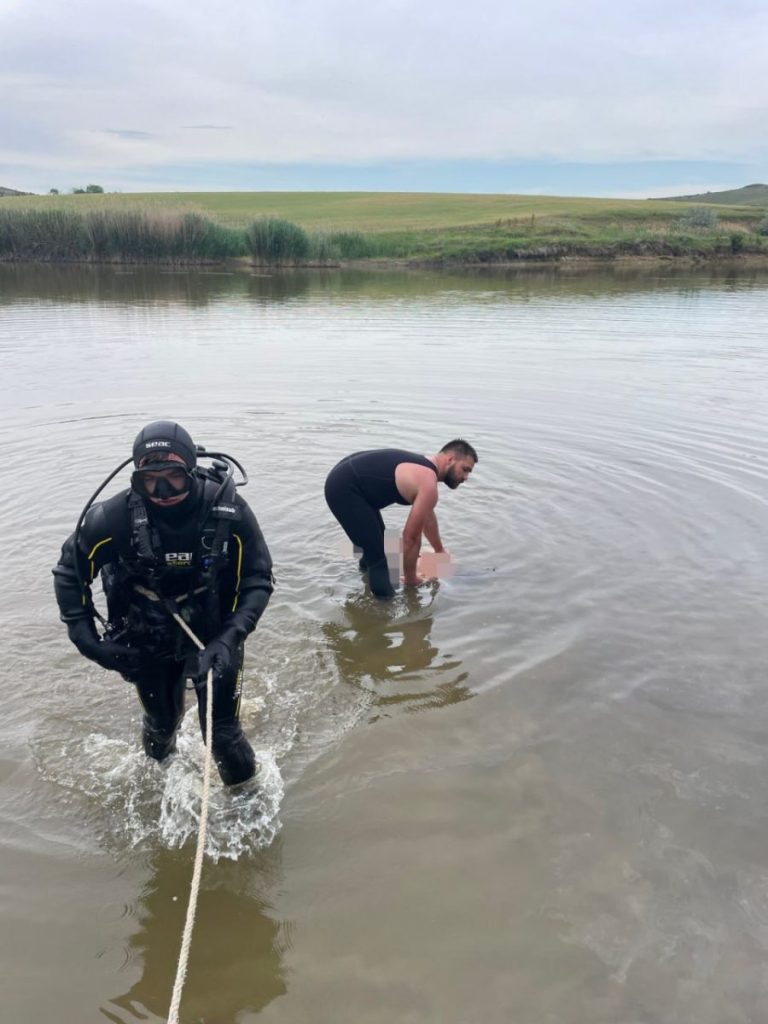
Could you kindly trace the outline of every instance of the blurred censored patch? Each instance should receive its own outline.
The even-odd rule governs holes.
[[[432,551],[421,551],[417,567],[417,573],[424,578],[439,579],[449,579],[454,575],[455,569],[453,558],[450,552],[436,553]],[[402,538],[398,530],[388,529],[385,532],[384,545],[386,557],[391,570],[397,569],[402,570],[402,555],[403,547]],[[338,540],[335,549],[339,555],[346,557],[353,557],[358,560],[362,555],[362,550],[350,542],[345,536]]]
[[[361,556],[361,549],[351,543],[345,535],[336,540],[333,546],[334,553],[344,557],[354,556],[358,558]]]
[[[386,528],[384,538],[384,549],[387,556],[394,555],[402,555],[402,539],[398,530]],[[347,537],[343,536],[335,542],[335,549],[339,555],[346,556],[353,556],[358,559],[362,556],[362,549],[352,544]]]
[[[387,528],[385,529],[384,544],[385,554],[390,555],[398,554],[402,555],[403,547],[402,539],[399,531]]]
[[[443,552],[437,553],[429,551],[421,553],[417,565],[417,574],[425,578],[450,579],[454,574],[454,567],[452,555],[448,552]]]

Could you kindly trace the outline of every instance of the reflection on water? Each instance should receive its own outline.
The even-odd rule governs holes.
[[[367,595],[351,597],[343,606],[341,621],[329,621],[322,624],[324,639],[336,662],[341,679],[348,684],[371,692],[376,713],[370,720],[374,721],[390,707],[402,705],[404,710],[415,711],[442,707],[469,699],[473,694],[467,685],[469,675],[458,658],[441,655],[431,637],[434,621],[430,598],[422,605],[424,588],[418,593],[406,588],[397,603],[397,614],[391,616],[389,607]],[[431,588],[433,598],[439,585],[434,583]]]
[[[265,901],[248,891],[252,872],[219,866],[215,875],[209,873],[200,890],[187,974],[181,1002],[181,1020],[234,1024],[245,1011],[258,1012],[287,990],[281,958],[280,929]],[[128,965],[141,971],[140,977],[128,990],[101,1007],[101,1014],[115,1024],[166,1019],[174,984],[187,905],[190,878],[188,857],[168,851],[158,851],[151,860],[151,875],[140,896],[135,914],[139,929],[129,938],[126,953]]]
[[[482,267],[441,270],[378,269],[278,270],[245,267],[195,268],[180,271],[176,268],[122,265],[45,265],[30,263],[0,263],[0,306],[28,300],[69,303],[110,303],[177,302],[200,308],[223,298],[254,300],[269,303],[281,303],[305,296],[334,302],[424,299],[449,293],[474,300],[487,289],[525,301],[529,298],[610,295],[621,295],[652,290],[699,290],[713,287],[744,288],[766,281],[765,267],[712,262],[693,271],[687,266],[616,262],[595,268],[568,262],[517,267]]]
[[[34,264],[0,264],[0,304],[28,300],[69,303],[94,303],[98,304],[164,302],[182,303],[191,307],[204,307],[223,297],[261,299],[267,301],[279,301],[300,296],[310,290],[312,278],[308,272],[274,274],[202,270],[193,270],[183,273],[166,268],[56,265],[48,267]]]

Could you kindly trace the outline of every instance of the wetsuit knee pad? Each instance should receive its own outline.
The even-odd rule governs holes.
[[[255,756],[252,748],[237,722],[223,727],[215,727],[212,748],[213,755],[221,778],[225,785],[234,785],[245,781],[255,775]]]

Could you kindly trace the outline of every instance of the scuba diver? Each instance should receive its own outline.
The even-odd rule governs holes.
[[[359,452],[345,457],[329,472],[325,485],[326,503],[356,549],[363,553],[358,566],[368,574],[370,588],[375,597],[390,598],[395,594],[394,584],[399,581],[399,567],[389,567],[385,551],[385,529],[380,509],[395,503],[412,506],[403,530],[402,545],[404,582],[406,586],[417,586],[424,581],[418,574],[418,561],[423,533],[437,555],[449,557],[442,543],[435,510],[438,498],[437,483],[441,482],[454,489],[467,480],[478,460],[476,450],[462,438],[449,441],[437,454],[430,457],[399,449],[384,449]]]
[[[82,654],[105,669],[116,671],[135,686],[144,709],[143,744],[146,755],[160,762],[175,751],[175,737],[184,713],[186,679],[196,688],[201,729],[205,730],[206,682],[209,669],[213,670],[212,754],[225,785],[236,785],[255,775],[255,756],[239,722],[244,640],[253,631],[273,592],[272,560],[255,516],[235,489],[248,481],[242,466],[230,456],[196,446],[187,431],[175,422],[160,420],[143,427],[134,441],[133,452],[100,486],[84,510],[53,571],[56,599],[70,639]],[[103,502],[93,502],[115,475],[132,461],[131,487]],[[107,603],[106,621],[93,604],[91,585],[99,572]],[[200,652],[172,616],[177,612],[206,647]],[[198,466],[198,457],[212,460],[212,468]],[[235,484],[235,465],[244,479]],[[105,629],[101,635],[96,626],[97,618]]]

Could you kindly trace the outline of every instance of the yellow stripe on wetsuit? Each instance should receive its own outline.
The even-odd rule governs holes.
[[[90,566],[90,578],[89,583],[93,582],[95,574],[95,570],[94,559],[96,551],[103,545],[110,542],[113,538],[110,536],[98,542],[87,556]],[[82,594],[82,603],[86,605],[86,595]]]
[[[237,541],[238,547],[236,574],[235,595],[232,608],[233,613],[236,609],[239,598],[243,552],[243,543],[241,537],[237,534],[233,533],[233,537]],[[235,709],[235,717],[239,718],[242,696],[243,666],[242,654],[238,672],[238,677],[236,687],[239,692]]]
[[[243,554],[243,543],[241,538],[236,532],[233,536],[238,545],[238,549],[236,575],[235,594],[232,609],[233,613],[235,611],[238,603],[240,590],[241,574]]]

